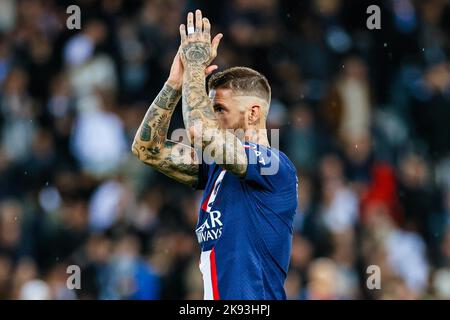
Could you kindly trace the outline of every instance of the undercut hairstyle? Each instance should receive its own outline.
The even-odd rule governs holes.
[[[233,67],[216,73],[211,76],[208,82],[208,92],[213,89],[231,89],[236,95],[255,96],[267,101],[270,105],[271,93],[271,88],[265,76],[250,68],[237,66],[239,67]]]

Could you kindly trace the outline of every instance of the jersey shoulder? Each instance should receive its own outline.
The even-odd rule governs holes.
[[[259,177],[276,184],[285,184],[289,185],[291,183],[297,182],[297,171],[295,166],[285,153],[277,149],[256,144],[250,143],[246,143],[245,145],[248,161],[247,176]]]

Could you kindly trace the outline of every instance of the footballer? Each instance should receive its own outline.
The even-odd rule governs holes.
[[[198,10],[194,13],[187,14],[187,24],[180,26],[180,47],[173,61],[168,79],[150,107],[136,133],[131,151],[143,162],[177,181],[191,186],[197,190],[204,190],[196,231],[197,238],[201,248],[200,269],[203,277],[204,299],[234,299],[239,300],[286,299],[284,284],[287,275],[291,250],[293,220],[297,205],[297,176],[295,167],[285,154],[269,145],[266,127],[266,120],[269,110],[271,95],[271,89],[266,78],[255,70],[244,67],[235,67],[212,74],[206,87],[206,79],[218,66],[210,64],[216,56],[222,34],[218,34],[211,40],[209,20]],[[190,145],[166,139],[171,117],[181,97],[183,117]]]

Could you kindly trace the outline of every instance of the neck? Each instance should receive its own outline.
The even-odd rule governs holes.
[[[245,141],[261,145],[268,147],[270,147],[270,146],[267,134],[267,129],[265,128],[252,129],[254,128],[245,131]]]

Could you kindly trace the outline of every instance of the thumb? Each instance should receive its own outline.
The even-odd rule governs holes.
[[[211,43],[211,49],[213,53],[214,57],[215,56],[217,55],[217,51],[220,41],[223,37],[223,35],[222,33],[218,33],[213,39]]]
[[[212,65],[208,66],[205,70],[205,75],[207,76],[209,75],[214,71],[218,69],[218,66],[216,65]]]

